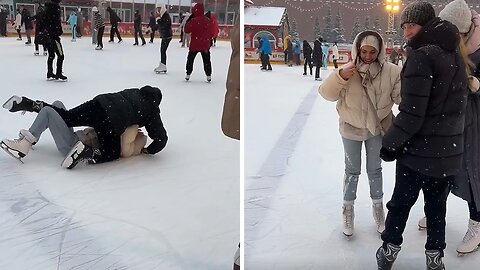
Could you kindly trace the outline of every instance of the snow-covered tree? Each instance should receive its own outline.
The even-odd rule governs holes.
[[[378,31],[376,32],[381,32],[380,20],[379,19],[378,15],[376,15],[374,21],[373,26],[373,30]]]
[[[299,35],[297,31],[297,24],[295,19],[295,17],[292,21],[290,29],[290,35],[292,36],[293,40],[297,40],[299,39]]]
[[[352,44],[355,38],[362,30],[360,22],[360,18],[358,17],[356,17],[356,20],[355,20],[351,35],[351,40]]]
[[[371,17],[367,16],[365,18],[364,26],[363,30],[372,30],[371,27],[370,18]]]
[[[320,23],[320,20],[318,16],[315,19],[314,30],[313,28],[314,39],[316,39],[322,35]]]
[[[325,23],[323,31],[323,35],[324,40],[329,41],[330,41],[333,39],[332,34],[333,25],[332,24],[332,16],[331,7],[329,4],[327,7],[327,15],[324,19],[324,23]]]
[[[335,20],[334,28],[332,30],[332,39],[328,41],[333,42],[344,43],[346,42],[345,35],[345,30],[342,23],[342,17],[339,9],[337,12],[337,14]]]

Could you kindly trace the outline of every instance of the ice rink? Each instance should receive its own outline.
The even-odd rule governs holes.
[[[70,171],[60,167],[63,157],[57,150],[50,134],[47,130],[21,164],[0,150],[0,269],[43,269],[130,269],[134,270],[165,269],[193,269],[217,270],[231,269],[235,250],[239,241],[239,142],[223,136],[220,125],[224,98],[226,76],[231,52],[230,43],[221,41],[211,50],[213,71],[211,83],[207,83],[200,55],[197,56],[190,82],[184,80],[187,49],[179,47],[178,38],[171,41],[168,53],[168,74],[156,74],[152,71],[159,63],[159,39],[143,47],[132,46],[134,38],[125,38],[123,43],[108,43],[108,37],[104,37],[104,51],[95,51],[89,36],[72,43],[67,35],[62,40],[65,53],[64,72],[69,82],[46,81],[46,56],[33,56],[34,46],[24,46],[25,39],[17,42],[14,37],[0,38],[0,99],[1,103],[14,94],[51,102],[61,99],[67,108],[75,106],[99,94],[150,85],[158,87],[162,90],[161,116],[169,137],[166,149],[153,156],[139,156],[98,165],[80,166]],[[0,138],[17,138],[19,129],[28,129],[36,114],[11,113],[1,107],[0,118]]]

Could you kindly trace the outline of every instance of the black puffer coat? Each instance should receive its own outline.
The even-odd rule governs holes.
[[[153,141],[147,148],[149,154],[154,154],[162,150],[165,146],[168,139],[167,134],[160,116],[160,111],[159,107],[162,97],[160,89],[149,86],[145,86],[141,88],[126,89],[120,92],[103,94],[97,96],[92,100],[99,103],[106,113],[115,134],[119,136],[124,132],[127,127],[136,124],[140,127],[145,127],[148,135]]]
[[[170,16],[168,12],[164,12],[164,14],[158,19],[157,20],[158,28],[160,33],[160,37],[163,38],[171,38],[172,36],[172,31],[171,20]]]
[[[322,66],[322,62],[323,54],[321,46],[322,45],[320,41],[318,39],[314,41],[314,46],[313,50],[312,61],[316,66],[320,67]]]
[[[467,99],[467,77],[462,58],[458,50],[459,38],[458,28],[448,22],[435,18],[426,24],[421,30],[408,44],[410,48],[407,60],[402,71],[401,102],[399,106],[400,112],[395,119],[391,127],[383,138],[383,146],[388,150],[396,152],[398,162],[422,174],[439,178],[458,174],[461,165],[463,151],[465,110]]]
[[[45,30],[46,34],[52,43],[55,40],[59,40],[59,38],[63,33],[62,27],[61,24],[61,15],[60,6],[57,4],[49,2],[45,3]]]
[[[312,58],[312,52],[313,52],[312,48],[309,43],[305,40],[303,42],[303,49],[304,59],[309,62],[311,62]]]

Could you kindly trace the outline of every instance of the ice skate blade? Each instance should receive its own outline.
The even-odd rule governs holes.
[[[426,231],[427,227],[418,226],[418,230],[421,231]]]
[[[14,95],[15,96],[10,97],[2,106],[4,108],[10,111],[13,107],[15,101],[18,105],[21,102],[22,98]]]
[[[5,145],[3,141],[1,141],[0,146],[3,150],[11,156],[16,159],[23,164],[24,164],[23,160],[21,160],[22,157],[19,157],[23,155],[23,158],[26,155],[21,154],[23,153],[17,152],[19,156],[15,156],[11,151],[10,153],[10,149],[6,144]]]
[[[480,249],[480,245],[476,247],[476,248],[469,252],[459,252],[457,249],[457,257],[462,257],[475,252],[478,251],[479,247]]]
[[[345,239],[350,240],[352,237],[353,239],[353,234],[351,234],[349,235],[344,232],[343,231],[343,235],[347,238]]]
[[[153,71],[157,74],[165,74],[168,72],[166,71]]]
[[[78,158],[78,155],[84,150],[85,146],[85,145],[79,141],[73,147],[62,162],[61,165],[61,167],[68,169],[72,169],[79,163],[74,161]]]

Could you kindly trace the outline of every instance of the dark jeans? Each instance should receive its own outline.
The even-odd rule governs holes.
[[[135,28],[134,31],[135,44],[138,45],[138,37],[139,35],[142,41],[142,45],[146,43],[144,38],[143,35],[141,28]]]
[[[156,30],[154,27],[152,30],[151,28],[150,37],[150,42],[153,43],[154,41],[155,34]]]
[[[195,60],[196,54],[200,52],[203,60],[203,64],[205,73],[207,76],[211,76],[212,70],[210,58],[210,52],[208,49],[207,51],[191,51],[189,52],[187,57],[186,72],[187,74],[191,74],[193,70],[194,58]]]
[[[121,153],[120,136],[115,133],[105,111],[97,101],[93,99],[69,110],[52,106],[65,122],[68,127],[88,126],[94,128],[98,138],[99,144],[100,156],[94,156],[96,163],[99,163],[114,160],[119,158]]]
[[[444,178],[437,178],[425,175],[415,171],[401,164],[397,160],[395,187],[391,200],[387,204],[388,213],[386,220],[385,229],[381,236],[384,243],[392,243],[400,246],[403,241],[402,235],[404,231],[411,207],[414,205],[419,195],[421,189],[424,195],[424,212],[427,219],[427,239],[425,247],[426,250],[439,250],[443,257],[443,251],[446,247],[445,238],[445,229],[446,223],[445,219],[446,211],[446,202],[449,192],[449,186],[453,180],[453,176],[449,176]]]
[[[472,201],[470,202],[468,202],[469,212],[470,219],[474,220],[475,221],[480,222],[480,213],[477,208],[475,203],[473,193],[472,194],[472,190],[470,187],[470,195]]]
[[[110,34],[110,41],[113,41],[114,39],[114,38],[115,33],[119,41],[122,40],[122,39],[119,32],[118,27],[118,23],[114,23],[111,25]]]
[[[315,79],[320,78],[320,76],[321,64],[317,63],[316,65],[315,72]]]
[[[288,52],[286,51],[284,51],[284,61],[286,65],[288,61],[289,60],[288,57]]]
[[[166,54],[170,41],[171,43],[172,38],[171,37],[169,38],[162,38],[161,41],[160,54],[161,52],[161,63],[165,64],[166,65],[167,58],[167,54]]]
[[[304,61],[304,72],[306,75],[307,71],[307,65],[309,66],[310,74],[311,76],[313,72],[312,73],[313,69],[313,64],[310,58],[306,58]]]
[[[21,32],[21,30],[19,29],[15,30],[17,31],[19,39],[22,39]]]
[[[47,71],[49,74],[53,73],[53,61],[55,57],[56,56],[57,56],[57,60],[56,67],[57,67],[56,72],[57,75],[61,75],[63,70],[61,69],[63,68],[64,54],[62,45],[60,41],[60,39],[56,40],[52,40],[54,41],[46,44],[45,43],[45,48],[46,46],[48,52],[47,67]]]
[[[272,70],[272,67],[270,63],[269,56],[268,54],[261,54],[260,58],[261,58],[262,65],[262,69],[265,69]]]
[[[98,29],[97,38],[97,47],[99,47],[103,48],[103,36],[105,27],[103,26]]]
[[[39,44],[35,42],[34,41],[35,47],[35,51],[39,51]],[[43,46],[43,51],[47,51],[47,47],[45,45],[41,45]]]

